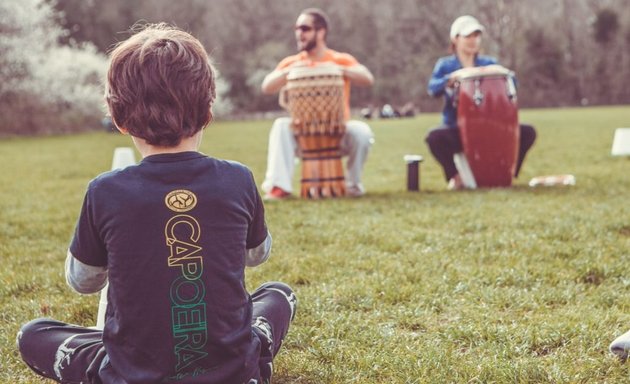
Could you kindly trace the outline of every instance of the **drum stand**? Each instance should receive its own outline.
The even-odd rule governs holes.
[[[465,188],[470,189],[477,189],[477,184],[475,178],[471,169],[464,153],[460,152],[453,155],[454,162]]]
[[[341,197],[345,195],[345,180],[340,146],[341,136],[315,135],[308,136],[296,136],[301,152],[302,171],[301,188],[301,197],[312,199]]]

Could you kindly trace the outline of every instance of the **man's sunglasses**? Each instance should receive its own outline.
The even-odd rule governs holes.
[[[305,25],[299,25],[294,27],[296,31],[299,30],[304,33],[309,32],[315,29],[313,26]]]

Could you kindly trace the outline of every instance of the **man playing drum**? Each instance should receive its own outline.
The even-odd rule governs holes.
[[[346,130],[340,144],[342,154],[348,157],[346,167],[346,195],[355,197],[363,195],[365,191],[361,181],[361,173],[373,140],[373,133],[366,123],[356,120],[350,120],[350,84],[361,86],[372,86],[373,77],[370,71],[349,54],[337,52],[327,47],[328,19],[325,13],[318,9],[310,8],[301,12],[295,24],[295,35],[299,52],[282,60],[273,71],[264,78],[262,85],[263,94],[273,94],[279,92],[287,83],[287,76],[291,70],[299,67],[330,66],[338,67],[342,71],[344,79],[344,102]],[[269,140],[267,169],[262,188],[265,192],[265,199],[282,199],[290,196],[292,191],[292,176],[295,164],[294,156],[299,155],[298,145],[291,129],[291,118],[283,117],[275,120],[271,130]]]
[[[433,155],[443,168],[449,189],[463,189],[464,185],[454,162],[453,155],[462,151],[462,143],[457,124],[457,110],[453,103],[455,95],[453,89],[458,75],[457,71],[465,68],[489,66],[498,64],[496,59],[488,56],[480,55],[481,37],[484,28],[475,17],[466,15],[456,19],[451,26],[450,34],[452,55],[440,58],[435,66],[428,85],[428,91],[430,95],[435,97],[444,96],[445,102],[442,125],[430,131],[425,139]],[[519,171],[526,154],[533,144],[536,138],[536,130],[530,125],[519,124],[520,139],[514,177],[518,176]]]

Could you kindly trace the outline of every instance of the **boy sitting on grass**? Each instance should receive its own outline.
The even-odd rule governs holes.
[[[203,129],[212,119],[211,106],[215,97],[214,75],[207,53],[199,41],[187,33],[164,24],[148,26],[113,49],[107,80],[106,100],[115,125],[123,134],[129,134],[143,159],[138,165],[100,175],[89,184],[66,260],[66,277],[70,286],[80,293],[96,293],[109,281],[108,304],[103,331],[73,325],[49,319],[36,319],[24,325],[18,335],[18,347],[25,363],[38,374],[63,383],[266,383],[270,381],[273,359],[280,347],[294,316],[296,298],[288,286],[278,282],[264,284],[250,296],[245,289],[244,268],[265,262],[269,255],[272,242],[265,223],[263,205],[251,172],[241,164],[209,157],[198,152]]]

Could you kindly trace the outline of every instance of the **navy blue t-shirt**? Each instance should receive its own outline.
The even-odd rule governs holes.
[[[188,383],[241,383],[258,374],[259,341],[252,331],[252,304],[244,284],[245,251],[260,245],[267,237],[263,205],[251,173],[246,167],[238,163],[210,158],[196,151],[148,156],[137,165],[103,174],[90,182],[70,250],[79,261],[92,266],[107,266],[109,279],[108,302],[103,338],[108,357],[101,367],[100,375],[104,382],[153,383],[171,382]]]

